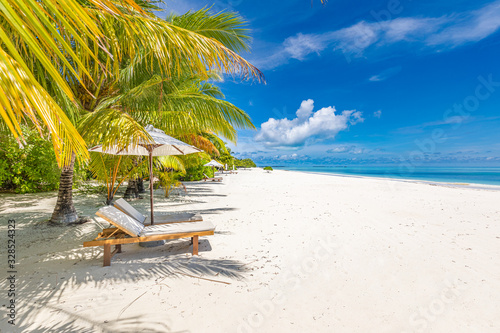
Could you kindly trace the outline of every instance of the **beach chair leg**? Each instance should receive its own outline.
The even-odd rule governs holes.
[[[104,251],[103,262],[103,266],[110,266],[111,264],[111,244],[104,244]]]
[[[193,238],[192,236],[193,244],[193,255],[198,255],[199,236],[194,236]]]

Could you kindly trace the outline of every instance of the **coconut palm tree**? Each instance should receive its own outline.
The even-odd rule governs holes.
[[[245,75],[256,75],[255,69],[233,51],[217,41],[175,26],[154,16],[153,10],[159,9],[150,2],[127,0],[120,1],[108,0],[88,0],[86,7],[76,0],[0,0],[0,38],[2,42],[0,49],[0,101],[1,129],[9,131],[21,145],[22,139],[21,121],[27,121],[40,131],[44,129],[49,133],[60,165],[70,164],[72,153],[82,156],[87,156],[84,143],[52,94],[47,91],[47,86],[71,101],[75,99],[74,92],[69,86],[68,77],[81,83],[81,88],[86,89],[89,84],[94,84],[95,71],[102,73],[119,70],[119,61],[141,51],[148,50],[148,55],[162,61],[166,72],[170,74],[178,73],[175,59],[189,58],[190,69],[202,74],[208,68],[215,67],[231,72],[241,71]],[[103,53],[109,57],[99,57]]]
[[[166,50],[158,49],[151,40],[134,42],[130,42],[128,27],[121,21],[114,21],[105,14],[101,15],[103,24],[115,40],[109,41],[108,50],[117,50],[119,56],[123,50],[142,50],[142,52],[130,52],[130,58],[121,57],[113,58],[105,52],[98,53],[102,62],[109,63],[119,67],[119,76],[101,72],[99,65],[95,64],[92,72],[96,85],[85,85],[76,80],[71,80],[72,88],[77,98],[78,104],[65,103],[71,114],[79,114],[79,131],[90,144],[98,142],[104,145],[125,145],[140,139],[149,139],[140,124],[146,119],[162,119],[162,128],[169,133],[186,133],[186,130],[201,131],[208,128],[234,140],[236,133],[234,127],[252,127],[250,120],[246,114],[225,101],[213,98],[217,90],[208,84],[202,84],[201,80],[215,77],[209,69],[215,69],[228,73],[239,73],[244,77],[251,76],[261,79],[263,74],[235,53],[239,50],[247,49],[248,37],[241,18],[233,13],[219,13],[211,16],[206,9],[177,17],[171,17],[167,20],[154,19],[155,29],[152,35],[158,43],[165,46]],[[58,200],[51,219],[55,222],[75,222],[77,216],[72,199],[72,179],[74,160],[62,172]],[[191,43],[187,46],[188,51],[198,43],[198,47],[204,50],[199,56],[187,56],[188,52],[172,50],[165,43],[173,30],[177,32]],[[204,95],[185,89],[189,84],[204,91]],[[186,105],[190,106],[189,110],[183,113],[179,110],[187,110]],[[165,35],[160,34],[162,28],[166,30]],[[165,64],[165,59],[169,59],[171,63]],[[207,107],[208,102],[212,103],[213,107]],[[179,89],[180,82],[184,85]]]
[[[97,107],[98,111],[86,115],[79,126],[80,131],[85,139],[92,145],[100,143],[119,140],[115,135],[134,135],[134,126],[150,124],[167,131],[167,133],[193,145],[213,155],[218,155],[220,149],[226,152],[224,144],[215,134],[222,135],[236,142],[236,128],[255,128],[247,114],[233,105],[224,100],[219,88],[213,84],[201,81],[201,79],[189,76],[177,79],[168,85],[155,78],[146,81],[136,87],[129,89],[126,83],[135,86],[129,82],[124,82],[120,85],[122,93],[104,101]],[[91,169],[100,180],[105,181],[109,189],[107,203],[111,202],[118,186],[128,177],[129,181],[127,189],[129,195],[136,193],[135,178],[140,175],[136,166],[141,164],[141,158],[136,156],[124,158],[116,158],[108,157],[104,159],[98,154],[92,154]],[[166,169],[182,170],[182,164],[177,157],[156,159],[157,160],[176,162],[179,167],[166,166],[160,170],[166,181],[167,176]],[[123,127],[132,128],[129,134],[119,134]],[[128,167],[118,166],[119,163],[129,165]],[[124,81],[129,80],[125,76]]]
[[[66,115],[46,90],[44,85],[48,80],[71,99],[73,95],[64,77],[69,71],[78,81],[87,73],[86,62],[97,55],[88,47],[89,41],[97,43],[102,34],[94,20],[76,0],[55,1],[43,0],[38,1],[20,0],[1,0],[0,38],[2,42],[0,49],[0,110],[1,119],[0,126],[3,130],[8,130],[20,144],[24,141],[21,121],[28,121],[41,132],[44,128],[50,134],[58,160],[62,164],[68,164],[71,150],[85,157],[86,151],[84,142]],[[101,10],[108,10],[105,6],[113,7],[111,2],[107,0],[102,1],[90,0],[90,4]],[[43,71],[46,79],[40,83],[37,73]],[[75,37],[70,39],[69,34]]]

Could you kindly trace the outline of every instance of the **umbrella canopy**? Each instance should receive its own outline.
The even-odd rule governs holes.
[[[162,130],[155,128],[151,125],[149,125],[144,128],[152,138],[153,142],[140,141],[137,146],[130,145],[121,150],[117,147],[110,147],[104,150],[101,144],[90,149],[91,152],[97,152],[115,155],[126,155],[149,156],[152,152],[152,156],[159,156],[182,155],[201,152],[202,150],[167,135]]]
[[[122,149],[115,147],[110,147],[107,149],[103,149],[102,145],[99,145],[90,149],[88,151],[116,155],[124,155],[149,156],[150,182],[150,192],[151,214],[151,224],[154,224],[153,188],[153,173],[152,160],[153,156],[183,155],[201,152],[202,150],[174,138],[165,134],[162,130],[154,128],[151,124],[144,128],[154,141],[140,142],[136,145],[130,145]]]
[[[205,164],[204,166],[209,166],[213,167],[222,168],[223,166],[222,164],[214,160],[211,160],[211,161]]]

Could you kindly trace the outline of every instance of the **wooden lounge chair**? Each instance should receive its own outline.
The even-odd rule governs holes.
[[[194,222],[203,221],[201,215],[193,213],[170,213],[166,214],[155,214],[154,217],[155,224],[175,223],[188,222]],[[145,216],[138,211],[125,200],[122,197],[113,203],[113,206],[117,208],[121,211],[135,219],[141,223],[145,225],[150,225],[150,216]]]
[[[115,226],[115,228],[105,228],[94,240],[82,243],[84,247],[103,246],[104,248],[103,266],[110,266],[112,256],[117,253],[121,253],[121,245],[126,244],[173,239],[187,238],[191,238],[193,245],[192,255],[198,255],[198,242],[200,236],[214,235],[215,227],[211,222],[207,221],[176,223],[157,224],[153,225],[145,226],[133,218],[112,206],[107,206],[99,210],[96,214],[97,215]],[[115,250],[111,252],[111,245],[115,245]]]
[[[220,182],[222,181],[222,177],[212,177],[214,178],[209,177],[205,174],[204,173],[202,174],[206,177],[202,180],[207,181],[216,181]]]

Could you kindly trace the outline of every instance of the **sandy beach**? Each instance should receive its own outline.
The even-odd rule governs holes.
[[[200,240],[200,255],[193,258],[188,240],[172,241],[161,247],[143,248],[135,244],[123,246],[123,253],[114,256],[110,267],[102,267],[102,247],[83,248],[83,242],[94,238],[107,223],[93,214],[102,206],[103,196],[75,194],[75,205],[79,213],[93,217],[93,221],[82,225],[55,228],[39,222],[49,218],[56,201],[56,193],[17,195],[0,194],[1,237],[3,247],[7,242],[7,219],[14,219],[16,223],[17,274],[15,283],[17,320],[15,327],[7,323],[7,292],[10,282],[2,277],[0,332],[338,332],[500,332],[500,191],[368,178],[343,177],[282,171],[266,172],[259,168],[225,175],[222,183],[186,183],[188,191],[164,200],[162,189],[156,192],[156,211],[198,212],[217,227],[214,235]],[[146,214],[150,203],[146,192],[143,199],[129,202]],[[2,276],[7,277],[7,257],[1,255]]]

